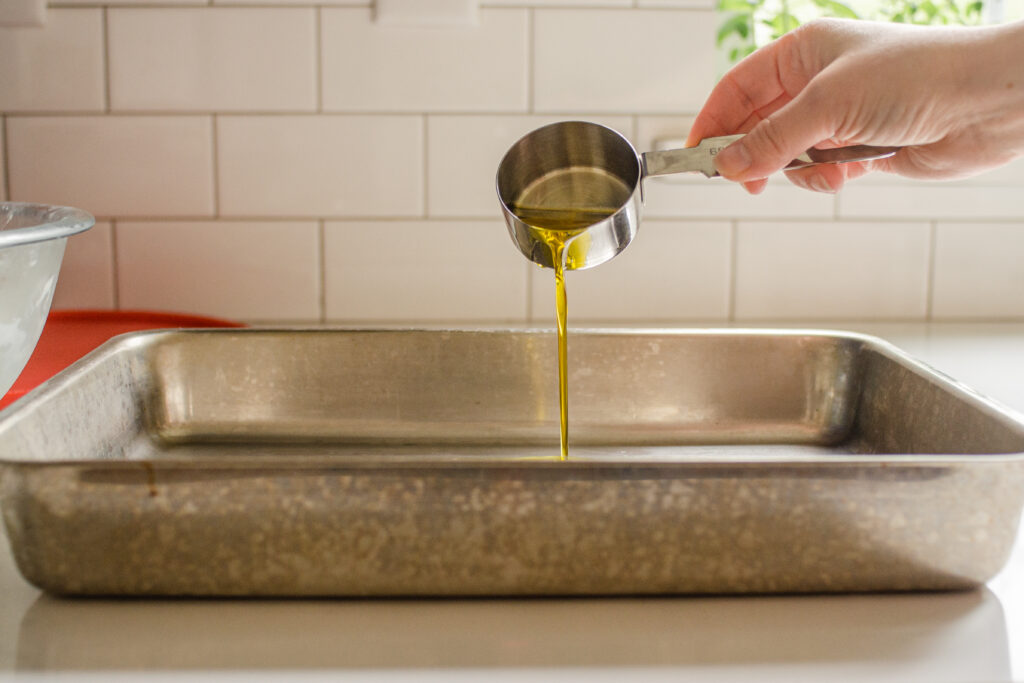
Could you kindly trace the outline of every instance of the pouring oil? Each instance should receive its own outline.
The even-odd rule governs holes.
[[[613,215],[630,197],[632,191],[619,178],[600,168],[584,166],[568,166],[542,176],[525,188],[509,208],[521,221],[530,227],[532,237],[550,250],[551,263],[555,271],[557,339],[558,343],[559,403],[561,460],[568,460],[567,302],[565,272],[586,266],[592,236],[586,229]]]
[[[527,207],[514,207],[513,211],[522,220],[529,225],[535,239],[545,244],[550,250],[552,263],[555,271],[556,297],[556,314],[560,432],[560,460],[568,460],[568,378],[567,355],[567,297],[565,281],[565,271],[583,266],[589,247],[590,237],[585,228],[613,214],[616,208],[589,208],[578,210],[542,209]]]

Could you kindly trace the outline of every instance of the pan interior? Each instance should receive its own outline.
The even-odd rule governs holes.
[[[0,417],[0,461],[187,459],[196,462],[222,462],[222,456],[346,456],[427,461],[555,459],[558,451],[558,399],[551,332],[487,330],[219,330],[135,335]],[[650,331],[580,331],[570,339],[569,373],[574,391],[572,442],[574,460],[682,461],[787,460],[849,454],[995,454],[1024,452],[1024,427],[926,369],[858,338],[812,332]]]

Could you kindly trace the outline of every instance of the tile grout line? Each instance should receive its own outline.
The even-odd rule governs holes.
[[[303,116],[316,116],[320,114],[342,117],[414,117],[424,113],[446,117],[489,118],[525,116],[535,114],[558,118],[578,117],[583,118],[619,117],[662,118],[683,118],[696,116],[694,111],[666,111],[602,110],[587,107],[533,111],[525,111],[521,108],[481,109],[427,109],[343,108],[325,109],[321,112],[309,107],[301,108],[267,108],[231,109],[154,107],[150,108],[119,108],[116,114],[127,117],[199,116],[220,113],[258,117]],[[99,114],[104,110],[96,108],[57,109],[35,108],[6,112],[10,116],[23,118],[40,117],[69,118]],[[950,181],[942,186],[956,190],[979,189],[1017,190],[1018,185],[1006,180],[990,183]],[[927,189],[934,186],[922,185],[903,185],[895,183],[880,185],[860,185],[860,189],[905,189]]]
[[[347,9],[372,9],[373,5],[371,1],[350,4],[346,2],[336,3],[329,0],[310,0],[303,5],[284,1],[272,2],[264,2],[260,0],[223,2],[219,0],[200,0],[192,2],[157,1],[141,3],[128,0],[95,0],[95,2],[73,2],[62,0],[55,0],[48,5],[54,9],[110,7],[123,8],[169,9],[186,8],[223,7],[248,9],[259,8],[286,9],[305,6],[337,7]],[[673,6],[641,5],[639,0],[631,0],[630,4],[614,5],[597,4],[585,5],[569,3],[536,6],[527,1],[517,3],[499,4],[486,3],[481,5],[481,9],[531,9],[536,8],[566,10],[576,10],[621,11],[636,10],[651,12],[677,11],[694,13],[714,11],[714,7],[694,6]]]
[[[119,263],[117,245],[117,241],[118,224],[117,220],[111,220],[111,243],[110,247],[111,251],[111,262],[112,266],[111,271],[112,293],[113,304],[114,310],[120,310],[121,306],[120,301],[120,288]]]
[[[315,7],[315,25],[314,48],[316,52],[315,75],[316,73],[316,113],[323,114],[323,92],[324,88],[323,77],[323,51],[322,6]]]
[[[8,201],[14,201],[11,192],[10,148],[7,121],[8,123],[8,116],[0,116],[0,146],[2,146],[3,155],[0,159],[0,167],[3,171],[3,188],[4,198]]]
[[[635,325],[642,328],[693,327],[775,328],[781,325],[788,329],[832,327],[854,325],[924,325],[920,317],[905,318],[817,317],[748,318],[731,325],[718,318],[698,317],[652,318],[606,318],[582,317],[571,322],[571,330],[587,327],[612,329]],[[433,318],[421,317],[377,318],[361,317],[334,320],[330,323],[332,327],[351,329],[370,327],[394,330],[408,329],[410,325],[434,330],[449,331],[454,327],[478,328],[483,325],[504,327],[523,324],[513,318],[503,317],[485,317],[473,318],[455,317]],[[1024,318],[1011,316],[987,318],[953,317],[935,321],[936,325],[980,324],[985,325],[1024,325]],[[246,317],[245,322],[254,325],[276,325],[286,327],[316,324],[315,318],[280,318]],[[553,329],[553,325],[544,326],[530,322],[525,328],[541,331]]]
[[[108,6],[115,8],[137,8],[163,10],[170,9],[203,9],[208,7],[250,9],[290,9],[321,6],[348,9],[370,9],[374,5],[370,2],[351,4],[333,2],[329,0],[310,0],[304,3],[299,3],[283,1],[265,2],[261,0],[224,2],[220,0],[202,0],[190,2],[159,1],[119,0],[96,0],[92,2],[79,2],[64,0],[52,0],[47,6],[53,9],[88,9]],[[496,7],[515,8],[514,5]]]
[[[402,110],[366,109],[318,109],[314,105],[304,108],[268,109],[163,108],[140,109],[122,108],[108,112],[124,117],[144,118],[178,116],[206,116],[216,113],[257,118],[330,116],[340,118],[365,118],[369,117],[394,118],[414,118],[425,114],[455,118],[475,118],[479,119],[496,118],[525,117],[535,114],[553,118],[574,118],[578,119],[646,117],[650,115],[625,112],[610,113],[597,111],[545,111],[535,112],[524,110],[479,111],[431,109]],[[106,113],[105,107],[61,109],[28,109],[6,112],[10,117],[25,118],[73,118]],[[991,189],[1016,189],[1016,186],[1004,185],[948,185],[955,189],[966,189],[976,187]]]
[[[355,214],[351,215],[333,214],[256,214],[238,213],[214,215],[206,213],[202,214],[95,214],[97,220],[121,220],[155,222],[200,222],[218,218],[223,221],[272,223],[277,222],[312,221],[321,218],[334,222],[403,222],[429,220],[456,223],[490,221],[495,220],[495,214],[450,215],[438,214],[425,218],[420,214],[380,215]],[[813,219],[784,217],[761,217],[757,218],[717,215],[713,216],[668,216],[645,217],[644,223],[680,224],[688,225],[705,223],[709,221],[724,223],[734,221],[738,223],[769,224],[785,222],[791,225],[828,225],[847,226],[863,224],[868,225],[920,225],[929,224],[935,219],[893,219],[889,220],[873,219],[834,222],[828,219]],[[971,224],[1005,226],[1019,226],[1022,218],[972,219]]]
[[[729,281],[727,311],[727,322],[735,322],[736,317],[737,273],[738,231],[738,221],[732,220],[730,224],[729,272]]]
[[[536,27],[536,8],[528,7],[527,37],[527,114],[535,114],[535,65],[536,59],[535,55],[536,43],[535,31]]]
[[[110,37],[109,22],[109,7],[102,7],[102,14],[103,65],[104,93],[104,112],[108,114],[112,112],[111,81]]]
[[[327,319],[326,312],[326,265],[325,242],[325,220],[321,218],[318,223],[319,281],[319,319],[321,324],[325,324]]]
[[[936,263],[937,221],[931,221],[929,225],[928,258],[928,266],[926,276],[926,299],[925,322],[933,322],[934,308],[935,270]]]
[[[424,113],[422,117],[421,134],[422,132],[422,166],[423,180],[422,184],[423,192],[423,205],[422,218],[425,219],[429,218],[429,191],[430,187],[429,176],[429,121],[428,114]]]
[[[219,172],[219,161],[218,142],[219,118],[217,114],[211,114],[211,183],[213,207],[213,218],[218,220],[221,216]]]

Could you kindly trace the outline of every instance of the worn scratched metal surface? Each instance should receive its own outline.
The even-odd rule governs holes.
[[[842,591],[968,588],[982,583],[1002,566],[1014,538],[1024,492],[1024,428],[1015,416],[876,339],[838,333],[721,331],[575,332],[570,335],[571,460],[558,463],[557,390],[553,335],[539,332],[473,331],[222,330],[144,333],[120,337],[0,414],[0,502],[16,562],[28,580],[53,593],[147,595],[424,595]]]

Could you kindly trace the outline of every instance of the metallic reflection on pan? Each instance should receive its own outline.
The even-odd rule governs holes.
[[[131,334],[106,346],[0,414],[0,502],[19,569],[32,583],[54,593],[96,595],[327,596],[738,593],[964,589],[981,585],[1002,567],[1012,546],[1024,496],[1024,429],[1019,418],[877,339],[850,334],[804,331],[582,331],[572,338],[573,459],[558,463],[554,360],[541,352],[551,333],[495,331],[220,330]]]

